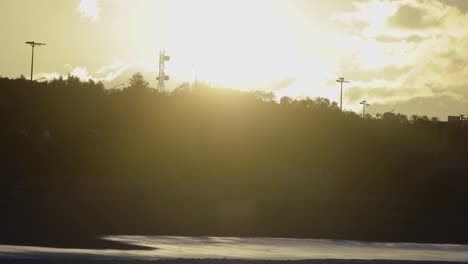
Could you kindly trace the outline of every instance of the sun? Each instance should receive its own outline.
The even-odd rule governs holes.
[[[181,54],[185,59],[190,60],[199,67],[201,77],[213,83],[228,86],[242,87],[256,80],[268,80],[283,75],[286,67],[280,65],[291,65],[294,59],[295,51],[292,47],[295,41],[294,32],[291,28],[289,18],[281,12],[284,2],[276,1],[249,1],[245,0],[231,1],[203,0],[197,1],[175,1],[168,3],[169,14],[178,14],[170,20],[170,26],[172,43],[169,45],[175,54]]]
[[[323,88],[329,73],[333,73],[328,55],[333,53],[325,43],[322,31],[313,28],[310,23],[306,23],[286,1],[276,0],[242,0],[230,1],[208,0],[187,1],[183,0],[172,0],[170,1],[147,1],[140,5],[132,5],[120,14],[116,13],[112,14],[114,21],[111,28],[119,28],[114,33],[113,43],[117,43],[116,53],[127,58],[120,59],[124,62],[136,57],[140,58],[149,57],[151,61],[146,61],[146,71],[155,71],[159,49],[165,49],[173,59],[167,65],[169,73],[177,78],[174,82],[194,81],[198,68],[198,79],[209,83],[239,90],[277,89],[276,83],[287,83],[291,93],[286,95],[296,95],[302,89],[306,95],[324,96],[329,89]],[[138,39],[137,45],[127,45],[129,39]],[[322,89],[320,93],[309,88]],[[125,21],[119,19],[125,15]]]

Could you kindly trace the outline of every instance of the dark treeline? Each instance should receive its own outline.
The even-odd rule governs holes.
[[[150,88],[140,74],[134,74],[124,90],[106,90],[101,83],[83,82],[72,76],[43,83],[31,83],[24,79],[0,79],[0,103],[1,229],[0,236],[11,239],[54,234],[141,234],[275,236],[400,241],[445,242],[468,242],[467,213],[467,128],[461,124],[448,124],[433,118],[387,113],[364,117],[352,112],[341,112],[335,103],[323,98],[296,100],[285,97],[276,102],[274,94],[265,92],[246,92],[210,87],[201,83],[195,88],[185,83],[169,93],[162,93]]]

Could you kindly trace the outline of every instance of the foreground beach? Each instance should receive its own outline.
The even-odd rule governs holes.
[[[65,260],[61,259],[51,260],[44,260],[30,259],[26,260],[22,259],[16,259],[12,260],[0,259],[0,263],[19,264],[61,264],[65,263],[74,264],[87,264],[91,263],[104,264],[153,264],[151,263],[160,264],[422,264],[426,263],[437,264],[449,264],[466,263],[464,262],[448,262],[426,261],[408,261],[386,260],[337,260],[333,259],[317,260],[286,261],[252,260],[248,260],[204,259],[185,259],[167,260],[145,261],[131,261],[133,260],[126,261],[104,260]]]
[[[33,246],[0,245],[0,263],[111,263],[140,263],[179,264],[255,264],[259,263],[272,264],[292,263],[296,264],[319,263],[341,264],[350,263],[425,263],[429,262],[444,263],[451,262],[468,263],[468,245],[442,244],[392,243],[384,243],[355,241],[280,238],[206,237],[141,236],[140,236],[114,236],[105,238],[105,241],[143,248],[145,249],[98,249],[41,247]]]

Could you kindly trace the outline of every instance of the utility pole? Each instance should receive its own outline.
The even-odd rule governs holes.
[[[361,105],[363,105],[363,114],[362,112],[363,119],[365,116],[365,112],[367,107],[372,105],[368,104],[366,100],[362,100],[364,101],[360,102]]]
[[[349,81],[345,81],[343,77],[341,77],[336,81],[339,82],[341,84],[340,99],[340,110],[343,111],[342,98],[343,100],[343,83],[349,83]]]
[[[165,75],[165,62],[170,60],[170,56],[166,56],[165,54],[165,50],[161,50],[163,51],[160,51],[159,68],[159,76],[157,77],[158,83],[158,89],[160,92],[164,92],[165,90],[165,86],[164,81],[165,81],[169,80],[169,76]]]
[[[33,76],[34,62],[34,51],[36,46],[38,46],[38,47],[46,45],[45,43],[39,43],[32,41],[27,41],[25,44],[31,45],[32,49],[32,53],[31,66],[31,74],[30,79],[32,84],[33,80]]]

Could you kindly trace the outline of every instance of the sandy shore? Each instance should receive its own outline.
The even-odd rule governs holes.
[[[103,246],[104,248],[91,249],[83,247],[67,248],[30,246],[0,245],[0,263],[16,263],[20,264],[35,263],[73,263],[114,263],[129,264],[133,263],[184,264],[312,264],[318,263],[331,264],[348,264],[369,263],[388,264],[398,263],[408,264],[431,263],[468,263],[468,245],[442,244],[392,243],[367,242],[363,241],[328,240],[254,237],[250,238],[242,237],[185,237],[163,236],[115,236],[107,237],[103,240],[96,240],[94,246]],[[116,247],[124,246],[124,249],[110,249],[111,246]],[[80,241],[84,243],[90,241]]]
[[[448,264],[467,263],[465,262],[450,262],[428,261],[410,261],[388,260],[338,260],[334,259],[314,260],[302,260],[290,261],[286,260],[282,261],[264,260],[254,260],[208,259],[184,259],[162,260],[143,261],[139,260],[86,260],[56,259],[0,259],[0,263],[17,264],[88,264],[92,263],[101,264],[149,264],[153,263],[158,264],[423,264],[427,263],[434,264]]]
[[[91,249],[130,250],[149,250],[154,248],[124,243],[108,240],[93,236],[78,236],[74,235],[62,236],[33,235],[1,236],[0,234],[0,245],[30,246],[36,247],[65,248],[72,249],[74,248]]]

